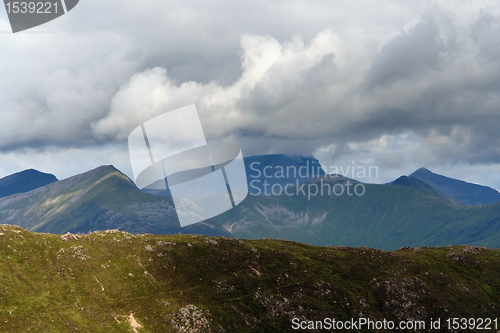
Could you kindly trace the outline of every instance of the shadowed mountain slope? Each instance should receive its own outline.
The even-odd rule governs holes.
[[[226,231],[208,221],[185,228],[180,227],[174,207],[169,197],[159,197],[141,192],[130,179],[112,166],[102,166],[88,172],[44,186],[29,192],[13,195],[0,199],[0,222],[18,225],[29,230],[44,232],[61,233],[67,232],[86,233],[97,230],[118,229],[135,233],[147,233],[168,234],[182,232],[189,233],[204,233],[210,235],[229,235]]]
[[[56,182],[29,192],[13,195],[0,199],[0,222],[19,225],[29,230],[58,233],[70,231],[76,233],[88,233],[96,230],[117,229],[138,233],[170,234],[175,233],[200,233],[210,235],[233,235],[243,238],[257,239],[271,237],[318,245],[370,246],[375,248],[391,250],[404,246],[435,246],[457,244],[466,244],[496,248],[500,247],[500,203],[481,206],[459,206],[450,202],[450,198],[415,178],[400,178],[391,186],[359,183],[342,176],[327,176],[303,183],[296,187],[287,187],[288,193],[275,196],[257,196],[251,193],[240,205],[210,220],[181,229],[171,198],[150,195],[139,190],[130,179],[111,166],[104,166],[80,175]],[[320,189],[330,188],[323,194]],[[356,187],[361,194],[354,194]]]
[[[283,187],[289,184],[294,185],[303,183],[325,175],[318,160],[314,158],[293,155],[273,154],[263,155],[249,156],[244,158],[244,163],[247,175],[248,190],[252,193],[269,196],[272,195],[271,189],[274,184],[278,184]],[[143,192],[163,196],[171,196],[170,189],[163,189],[165,185],[164,179],[142,189]]]
[[[410,175],[409,178],[416,178],[424,182],[440,192],[461,202],[468,205],[483,205],[492,204],[500,201],[500,193],[494,189],[489,187],[470,183],[436,174],[424,168],[420,168]]]
[[[260,155],[246,157],[244,160],[247,173],[247,181],[249,185],[249,192],[267,196],[272,195],[271,187],[275,184],[279,184],[282,188],[289,184],[293,185],[300,184],[325,176],[325,172],[321,169],[321,165],[317,159],[310,157],[276,154]],[[264,182],[269,184],[266,190]]]
[[[3,197],[18,193],[24,193],[35,189],[52,183],[57,181],[57,179],[54,175],[46,173],[41,172],[33,169],[29,169],[5,177],[0,180],[0,198]]]

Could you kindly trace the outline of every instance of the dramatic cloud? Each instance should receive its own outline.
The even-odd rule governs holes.
[[[497,170],[500,163],[500,138],[497,132],[500,122],[500,42],[499,5],[492,1],[465,3],[456,1],[432,2],[363,1],[354,3],[294,2],[255,2],[237,5],[226,0],[208,3],[193,1],[168,3],[120,1],[113,0],[102,4],[85,3],[53,24],[54,34],[1,35],[4,53],[0,65],[0,117],[0,148],[5,158],[29,149],[39,152],[49,149],[61,150],[60,156],[73,156],[71,152],[113,151],[126,155],[126,139],[131,130],[144,121],[164,112],[190,104],[197,104],[208,139],[223,138],[238,142],[246,155],[268,153],[313,154],[329,165],[379,165],[381,182],[424,165],[434,170],[468,170],[470,180],[500,187],[500,179],[482,174],[484,170]],[[128,169],[127,158],[106,159],[106,154],[95,153],[105,163]],[[0,26],[9,29],[4,21]]]
[[[9,52],[5,52],[0,67],[0,99],[1,103],[0,148],[5,151],[19,148],[34,147],[42,148],[49,145],[80,147],[89,145],[95,141],[90,130],[90,123],[106,115],[109,109],[109,101],[121,84],[131,76],[137,68],[126,58],[130,47],[125,39],[113,34],[104,33],[75,40],[71,35],[61,34],[34,35],[39,38],[33,42],[33,35],[4,36]]]

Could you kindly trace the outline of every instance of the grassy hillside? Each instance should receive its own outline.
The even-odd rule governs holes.
[[[100,232],[87,235],[57,235],[32,233],[15,226],[1,225],[0,233],[0,332],[166,332],[214,332],[290,332],[293,318],[320,320],[327,317],[339,320],[362,317],[378,320],[393,320],[408,319],[428,321],[432,318],[469,317],[482,318],[498,316],[500,305],[500,251],[460,246],[437,248],[406,248],[391,253],[367,248],[317,247],[276,240],[242,241],[224,237],[214,238],[186,235],[159,236],[153,235],[135,235],[116,231]]]
[[[5,177],[0,179],[0,198],[3,197],[18,193],[24,193],[32,190],[49,184],[57,181],[57,179],[54,175],[46,173],[41,172],[33,169],[29,169]]]
[[[237,207],[213,219],[237,237],[252,239],[270,237],[323,246],[366,246],[388,250],[393,250],[403,246],[438,246],[456,244],[468,244],[493,248],[500,248],[500,204],[481,206],[457,206],[445,199],[429,195],[415,188],[399,185],[377,185],[365,184],[365,194],[361,196],[344,194],[339,196],[326,194],[307,197],[307,185],[316,183],[320,187],[320,178],[305,185],[305,195],[289,188],[290,196],[284,194],[274,197],[250,196]],[[332,188],[336,184],[356,183],[345,178],[324,179],[324,183],[329,183]]]

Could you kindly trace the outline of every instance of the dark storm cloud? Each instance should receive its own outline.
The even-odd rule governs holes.
[[[423,15],[417,23],[396,35],[370,56],[364,69],[359,54],[352,54],[352,48],[359,46],[326,29],[309,41],[297,37],[281,42],[270,36],[246,35],[241,41],[241,53],[242,70],[238,79],[230,85],[224,85],[219,82],[195,82],[180,84],[165,71],[146,71],[120,94],[120,98],[126,99],[148,82],[158,81],[163,92],[162,102],[148,112],[149,117],[193,101],[208,115],[206,119],[215,136],[236,136],[242,145],[254,153],[282,151],[309,154],[319,147],[334,144],[337,148],[332,156],[339,156],[352,153],[349,143],[362,143],[387,135],[399,135],[409,132],[414,133],[413,140],[419,140],[428,147],[424,152],[432,162],[437,156],[445,162],[498,163],[498,140],[496,132],[487,129],[499,123],[498,68],[493,53],[483,53],[484,43],[477,36],[479,27],[490,34],[500,33],[498,26],[490,14],[482,12],[474,23],[465,29],[457,27],[456,23],[448,13],[437,12],[433,15]],[[95,133],[124,138],[133,126],[124,122],[124,115],[133,120],[133,110],[124,111],[114,106],[108,117],[94,124]]]

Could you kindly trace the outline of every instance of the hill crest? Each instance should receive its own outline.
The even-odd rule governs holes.
[[[159,197],[141,192],[129,178],[111,165],[97,167],[90,171],[70,177],[26,193],[16,194],[0,199],[0,218],[4,223],[15,224],[32,231],[59,233],[71,232],[76,233],[87,233],[98,230],[115,229],[136,233],[161,233],[165,234],[180,233],[189,233],[231,236],[227,231],[208,221],[185,228],[180,227],[171,198],[167,197]]]
[[[492,204],[500,201],[500,192],[490,187],[471,183],[437,174],[423,167],[417,170],[407,177],[412,178],[417,178],[440,192],[465,204],[475,206]]]

